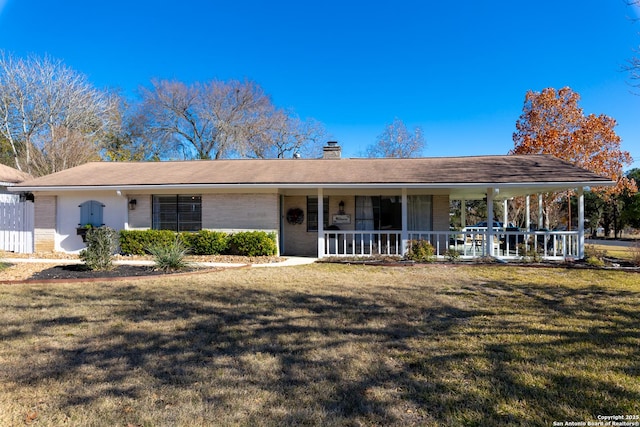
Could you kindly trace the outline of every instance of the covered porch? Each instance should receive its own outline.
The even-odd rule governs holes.
[[[534,185],[530,184],[497,187],[459,186],[455,188],[431,190],[441,198],[446,195],[447,207],[446,213],[437,203],[416,204],[414,195],[418,193],[425,194],[425,190],[408,187],[397,189],[395,199],[400,218],[395,227],[387,227],[361,220],[364,215],[359,206],[352,209],[355,219],[353,229],[345,229],[335,222],[341,216],[329,213],[330,218],[323,217],[328,213],[324,205],[328,199],[327,194],[332,194],[331,189],[317,188],[317,257],[405,256],[414,241],[427,241],[434,247],[435,255],[438,259],[456,258],[467,259],[490,257],[507,260],[515,260],[533,256],[543,259],[559,261],[584,258],[585,225],[584,216],[584,187],[569,187],[557,185]],[[565,191],[570,189],[576,193],[578,202],[578,228],[570,231],[552,231],[538,228],[531,223],[530,197],[538,197],[538,218],[542,217],[542,192]],[[461,226],[458,230],[450,227],[448,207],[451,200],[459,200],[463,207],[468,200],[486,200],[487,210],[486,227],[467,226],[466,209],[461,209]],[[511,226],[507,207],[510,199],[517,196],[526,197],[526,220],[520,227]],[[493,213],[496,204],[503,204],[503,218],[496,218]]]

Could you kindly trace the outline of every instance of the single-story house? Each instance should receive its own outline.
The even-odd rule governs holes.
[[[115,229],[168,229],[178,231],[216,230],[227,231],[262,230],[277,233],[280,254],[310,256],[403,255],[413,240],[427,239],[435,246],[439,257],[453,249],[464,257],[485,256],[519,257],[525,245],[532,245],[549,258],[583,257],[584,251],[584,190],[593,186],[614,185],[609,179],[547,155],[393,159],[389,158],[341,158],[340,145],[329,142],[321,159],[251,159],[150,162],[93,162],[15,185],[11,190],[34,193],[35,201],[35,251],[79,252],[85,245],[75,229],[88,224],[109,226]],[[486,199],[490,213],[495,203],[512,197],[575,189],[579,202],[580,228],[574,231],[559,232],[495,229],[490,221],[485,229],[450,231],[450,200]]]

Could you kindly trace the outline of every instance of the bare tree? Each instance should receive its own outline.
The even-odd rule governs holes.
[[[111,111],[118,106],[113,96],[106,92],[95,89],[84,76],[67,67],[60,61],[44,58],[33,57],[17,59],[0,51],[0,134],[9,142],[15,161],[15,167],[37,176],[54,172],[77,165],[98,157],[101,139],[107,129]]]
[[[121,96],[119,108],[113,110],[109,122],[109,128],[103,139],[101,155],[104,160],[113,161],[158,161],[169,153],[172,149],[166,139],[159,139],[145,129],[146,119],[138,108],[138,104],[130,104]]]
[[[425,147],[424,137],[421,128],[416,127],[413,132],[409,131],[402,120],[395,118],[393,122],[386,127],[384,131],[377,139],[376,143],[369,146],[367,152],[369,157],[383,157],[404,158],[417,157],[421,155]]]
[[[283,157],[314,145],[324,134],[323,127],[313,120],[302,121],[292,114],[276,108],[260,86],[250,81],[224,81],[214,80],[208,83],[187,85],[180,81],[152,81],[152,88],[142,88],[142,105],[136,120],[138,125],[147,140],[161,141],[168,150],[164,154],[186,158],[215,159],[235,156],[261,158]]]
[[[327,133],[323,125],[314,119],[302,120],[292,113],[276,109],[263,115],[261,125],[245,142],[243,156],[257,158],[290,158],[297,154],[309,158],[318,157],[324,142],[327,138]]]
[[[630,78],[634,87],[640,88],[640,55],[640,47],[639,50],[636,50],[636,55],[628,60],[626,65],[624,69],[629,72]],[[633,8],[640,8],[640,0],[626,0],[627,5]],[[636,21],[640,19],[640,18],[632,18]]]
[[[216,159],[228,156],[240,150],[242,140],[254,133],[263,111],[270,106],[270,101],[259,86],[253,83],[236,81],[224,82],[215,80],[207,84],[195,83],[188,86],[180,81],[152,81],[152,87],[148,89],[142,88],[142,108],[138,117],[141,125],[148,138],[165,141],[171,146],[175,153],[179,153],[185,158]]]

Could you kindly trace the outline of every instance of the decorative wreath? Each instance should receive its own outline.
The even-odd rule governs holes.
[[[292,208],[287,211],[287,215],[286,215],[288,223],[291,224],[302,224],[304,220],[304,212],[299,208]]]

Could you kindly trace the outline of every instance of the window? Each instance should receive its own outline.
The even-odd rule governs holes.
[[[318,231],[318,197],[307,197],[307,231]],[[324,228],[328,227],[329,221],[329,198],[324,196],[323,201],[323,214],[324,218],[323,225]]]
[[[432,196],[428,195],[416,195],[414,196],[408,196],[408,229],[414,231],[432,231]]]
[[[356,196],[356,209],[355,222],[356,230],[400,230],[402,227],[402,205],[400,196]]]
[[[400,196],[356,196],[356,205],[355,226],[356,230],[402,230],[402,205]],[[427,231],[432,229],[432,196],[428,195],[407,196],[408,230],[414,230]]]
[[[106,206],[99,202],[94,200],[84,202],[79,205],[80,209],[80,221],[79,226],[83,227],[89,224],[94,227],[99,227],[103,225],[103,208]]]
[[[202,209],[201,196],[197,195],[154,195],[152,206],[152,228],[157,229],[177,231],[199,231],[202,227]]]

